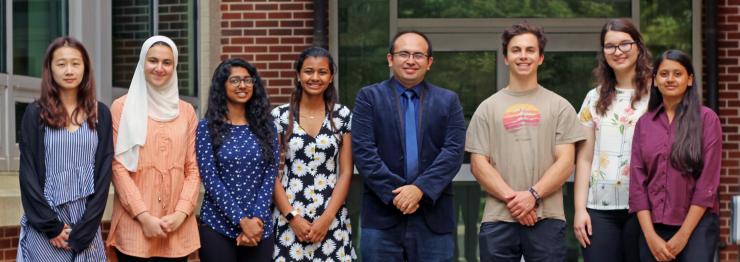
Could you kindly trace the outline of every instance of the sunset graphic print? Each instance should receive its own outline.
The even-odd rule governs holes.
[[[541,113],[538,108],[531,104],[515,104],[508,107],[505,111],[503,117],[503,124],[506,131],[511,132],[515,132],[523,127],[527,126],[534,127],[538,125],[540,121],[541,117]]]

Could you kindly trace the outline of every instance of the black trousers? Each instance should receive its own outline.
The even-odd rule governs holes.
[[[586,209],[591,219],[592,231],[590,238],[591,245],[581,249],[584,261],[589,262],[630,262],[639,261],[639,247],[638,242],[641,235],[641,230],[635,214],[630,215],[626,209],[620,210],[604,210]]]
[[[223,235],[215,231],[208,226],[201,224],[199,230],[201,245],[199,252],[200,260],[204,262],[246,262],[250,261],[263,262],[267,262],[272,261],[272,257],[274,248],[274,238],[272,235],[270,238],[261,240],[256,247],[236,246],[236,240]]]
[[[116,254],[119,262],[186,262],[187,260],[187,255],[186,257],[176,258],[166,258],[160,257],[142,258],[136,257],[124,254],[116,249]]]
[[[692,233],[684,249],[676,257],[675,261],[682,262],[709,262],[713,261],[714,254],[717,247],[719,236],[718,216],[715,214],[707,213],[702,218]],[[661,238],[667,241],[679,230],[680,226],[672,226],[660,224],[654,224],[655,231]],[[651,252],[643,235],[640,239],[640,261],[647,262],[651,262],[656,261]]]

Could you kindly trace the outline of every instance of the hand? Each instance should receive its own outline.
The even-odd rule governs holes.
[[[668,247],[666,242],[659,236],[654,232],[650,234],[645,234],[646,241],[650,250],[656,261],[670,261],[675,259],[675,255],[672,254]]]
[[[161,219],[158,218],[151,215],[147,212],[139,214],[136,218],[140,224],[145,237],[149,238],[158,237],[166,237],[166,233],[162,229],[161,225],[162,223]]]
[[[575,236],[580,243],[583,248],[586,248],[590,243],[590,238],[589,238],[592,234],[592,227],[590,217],[586,210],[579,210],[575,212],[573,223]]]
[[[308,237],[312,225],[305,219],[301,216],[295,216],[289,223],[289,225],[295,234],[297,239],[301,242],[310,242]]]
[[[71,227],[67,224],[65,224],[63,229],[58,236],[49,240],[49,241],[54,247],[67,250],[71,250],[68,244],[69,235],[71,231]]]
[[[509,211],[514,219],[519,219],[526,215],[528,211],[534,209],[535,205],[535,198],[530,192],[526,191],[517,191],[510,194],[505,197]]]
[[[240,224],[241,229],[243,234],[248,238],[257,242],[261,239],[263,232],[264,228],[264,224],[260,218],[256,217],[250,218],[246,217],[241,219]]]
[[[418,205],[424,193],[415,185],[406,185],[398,188],[392,191],[397,196],[393,199],[393,203],[404,215],[413,213],[418,209]]]
[[[169,233],[176,231],[179,227],[184,221],[187,217],[188,216],[184,213],[180,211],[176,211],[173,213],[165,216],[161,218],[160,226],[164,232]]]
[[[309,231],[307,239],[313,243],[319,243],[323,241],[326,235],[330,225],[333,220],[333,217],[329,217],[326,215],[322,215],[316,220],[312,224]]]
[[[528,226],[533,226],[537,223],[538,219],[537,214],[535,209],[534,209],[530,211],[522,218],[517,220],[521,225]]]
[[[257,246],[259,241],[248,237],[242,233],[240,233],[236,239],[237,245],[238,246],[251,246],[249,247]]]
[[[678,256],[678,255],[685,247],[688,241],[689,237],[684,234],[679,230],[674,236],[673,235],[666,244],[669,250],[673,256]]]

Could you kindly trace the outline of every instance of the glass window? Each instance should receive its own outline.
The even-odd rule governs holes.
[[[339,72],[339,90],[340,102],[351,107],[354,103],[355,97],[360,88],[366,85],[381,81],[390,77],[386,59],[389,39],[389,0],[341,0],[339,4]]]
[[[475,1],[465,1],[464,5],[457,0],[404,0],[398,2],[398,18],[513,18],[517,17],[540,18],[590,18],[613,17],[631,17],[631,0],[539,0],[521,1],[499,0]]]
[[[113,21],[112,25],[113,53],[113,85],[117,87],[128,88],[139,58],[140,48],[144,41],[152,35],[163,35],[171,38],[177,46],[179,53],[177,70],[179,83],[178,83],[180,94],[187,96],[197,96],[197,68],[196,64],[197,54],[196,44],[197,40],[195,32],[196,24],[195,15],[195,0],[160,0],[157,9],[157,24],[156,29],[151,25],[152,8],[149,0],[129,0],[127,1],[113,1]]]
[[[60,36],[68,34],[68,7],[67,0],[13,0],[13,70],[15,74],[39,77],[41,75],[43,59],[46,50],[50,42]]]
[[[434,52],[434,62],[432,66],[432,70],[427,73],[426,80],[433,84],[440,86],[453,91],[457,93],[461,101],[466,122],[470,119],[480,103],[491,95],[496,92],[496,51],[477,51],[475,52]]]
[[[597,62],[597,53],[593,52],[546,52],[544,61],[538,70],[538,81],[544,87],[567,99],[577,111],[579,109],[588,91],[594,87],[594,79],[592,71],[596,66]]]
[[[128,88],[138,62],[141,46],[146,39],[150,36],[150,2],[146,0],[131,0],[127,1],[112,1],[112,38],[113,50],[112,55],[113,67],[112,72],[113,86],[119,87]]]
[[[691,55],[692,51],[692,0],[642,0],[640,3],[640,12],[641,30],[644,40],[654,57],[669,49],[679,49]]]
[[[197,86],[196,75],[196,46],[194,10],[195,2],[190,0],[160,0],[158,9],[159,15],[158,31],[157,34],[166,36],[171,38],[177,46],[179,53],[177,70],[179,83],[178,83],[180,95],[191,96],[196,96]]]
[[[26,108],[30,103],[20,102],[15,102],[15,126],[16,132],[15,137],[15,141],[17,144],[20,140],[21,136],[21,129],[22,119],[25,112]]]

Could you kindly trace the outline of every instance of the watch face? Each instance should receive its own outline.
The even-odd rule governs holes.
[[[294,217],[295,216],[291,213],[293,212],[286,214],[285,216],[286,220],[291,221]]]

